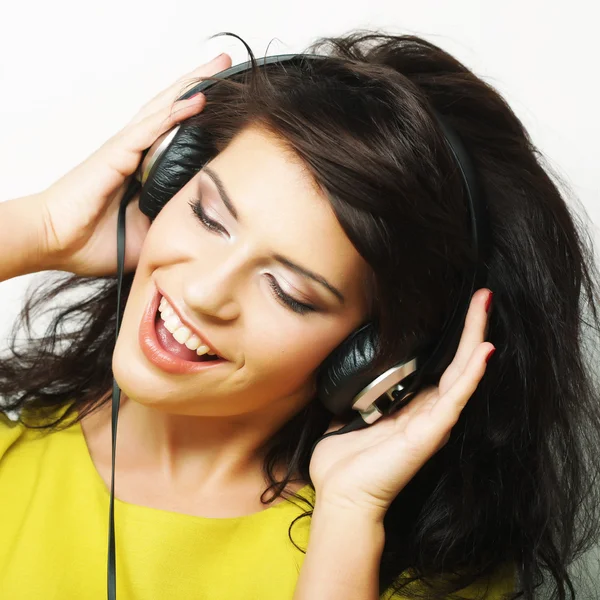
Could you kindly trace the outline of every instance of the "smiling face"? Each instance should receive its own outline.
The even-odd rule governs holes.
[[[114,377],[125,394],[133,400],[172,414],[227,416],[274,409],[291,416],[314,396],[316,370],[329,353],[352,331],[364,321],[367,315],[365,282],[369,269],[343,232],[325,196],[316,187],[300,160],[285,149],[280,140],[257,126],[242,130],[233,141],[167,203],[152,225],[146,237],[123,318],[113,360]],[[222,358],[211,362],[196,362],[194,347],[205,343]],[[162,297],[166,325],[183,344],[173,339],[156,310]]]

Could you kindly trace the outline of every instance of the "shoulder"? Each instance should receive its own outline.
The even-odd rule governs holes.
[[[23,409],[20,414],[15,411],[4,411],[0,409],[0,460],[2,460],[17,447],[27,446],[27,448],[40,447],[44,445],[43,440],[48,438],[49,434],[53,433],[54,429],[46,425],[64,414],[64,406],[60,408],[45,412],[44,415]]]

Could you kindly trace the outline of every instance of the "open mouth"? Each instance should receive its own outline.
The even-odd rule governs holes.
[[[154,365],[164,371],[175,374],[195,373],[208,369],[213,369],[230,361],[215,354],[213,350],[203,343],[199,336],[184,324],[157,288],[141,319],[138,336],[140,348],[147,359]]]
[[[183,324],[176,313],[165,297],[161,297],[155,319],[155,326],[158,342],[169,353],[183,360],[194,362],[212,361],[223,360],[218,356],[189,328]]]

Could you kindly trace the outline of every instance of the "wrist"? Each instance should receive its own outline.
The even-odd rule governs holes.
[[[57,247],[56,241],[56,234],[51,225],[52,222],[49,216],[46,202],[47,190],[31,196],[32,210],[35,210],[39,218],[37,222],[38,232],[37,237],[38,241],[37,252],[37,257],[38,263],[43,267],[36,270],[60,270],[68,271],[65,257],[67,253]]]
[[[361,507],[340,504],[323,499],[321,500],[317,499],[313,512],[312,518],[311,529],[317,527],[324,526],[330,530],[334,528],[341,530],[345,528],[350,528],[356,535],[365,535],[381,541],[383,545],[384,533],[384,512],[368,509]]]
[[[0,274],[0,280],[7,279],[49,269],[51,261],[45,246],[44,229],[43,202],[39,193],[0,202],[0,238],[2,242],[4,258]]]
[[[379,568],[385,540],[385,534],[382,520],[374,519],[372,512],[334,504],[317,497],[311,521],[308,547],[294,596],[294,600],[309,600],[317,597],[325,599],[342,598],[368,600],[379,598]]]
[[[321,495],[317,495],[315,510],[319,507],[321,512],[331,515],[336,515],[341,519],[356,519],[376,525],[382,525],[387,509],[375,505],[367,502],[361,503],[361,502],[333,496]]]

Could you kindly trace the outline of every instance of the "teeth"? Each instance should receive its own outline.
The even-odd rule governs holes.
[[[162,320],[165,322],[165,326],[171,333],[175,333],[175,330],[180,328],[182,326],[178,316],[177,315],[173,315],[167,318],[161,315]]]
[[[164,323],[165,328],[170,332],[178,343],[183,344],[191,350],[195,350],[199,356],[206,354],[214,356],[214,352],[210,351],[209,347],[202,343],[200,338],[191,331],[188,327],[184,326],[167,300],[163,297],[160,302],[159,307],[160,316]]]
[[[182,326],[175,330],[172,334],[175,339],[181,344],[185,344],[192,334],[189,328]]]
[[[190,335],[184,339],[181,343],[186,345],[190,350],[197,350],[200,345],[200,338],[196,335],[194,335],[190,330]],[[181,341],[175,338],[178,342]]]

